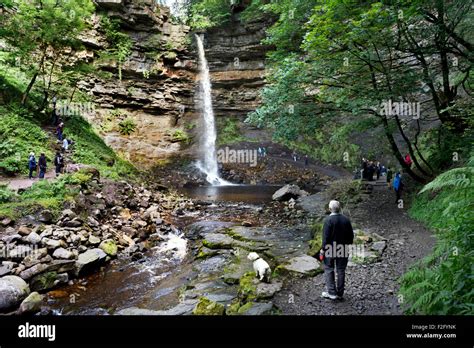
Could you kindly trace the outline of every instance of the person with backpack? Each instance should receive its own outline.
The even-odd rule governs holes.
[[[47,162],[46,157],[44,153],[41,153],[41,155],[38,162],[39,168],[40,169],[39,174],[39,178],[42,179],[44,178],[47,168]]]
[[[396,202],[394,203],[398,203],[401,198],[401,192],[403,188],[403,184],[400,172],[397,172],[393,181],[393,187],[395,191],[396,195]]]
[[[31,152],[29,156],[28,162],[29,174],[29,179],[32,179],[33,177],[33,171],[36,171],[37,167],[36,159],[35,156],[34,152]]]
[[[54,163],[56,171],[56,176],[58,176],[62,171],[63,166],[64,168],[64,159],[61,153],[58,151],[56,154],[54,161]]]

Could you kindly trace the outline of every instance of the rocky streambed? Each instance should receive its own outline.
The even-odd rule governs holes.
[[[145,187],[124,182],[112,182],[96,180],[83,184],[80,195],[57,218],[47,210],[16,223],[6,220],[2,221],[4,231],[0,246],[2,258],[0,269],[0,311],[10,313],[71,314],[158,314],[177,315],[188,314],[251,315],[284,313],[288,310],[281,303],[281,295],[305,279],[320,279],[321,265],[313,256],[320,244],[321,221],[325,214],[325,198],[322,193],[308,194],[294,185],[288,185],[280,189],[271,198],[273,188],[262,198],[255,187],[255,192],[261,201],[247,197],[248,202],[215,199],[216,197],[187,198],[181,193],[171,192],[159,185]],[[361,268],[380,261],[389,244],[386,237],[357,229],[356,243],[364,247],[365,253],[351,256],[351,267]],[[257,280],[253,271],[252,262],[247,259],[249,252],[256,252],[269,263],[272,270],[271,282],[265,283]]]

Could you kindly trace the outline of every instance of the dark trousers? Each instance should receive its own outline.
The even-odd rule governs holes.
[[[398,202],[401,198],[401,191],[402,190],[398,189],[399,190],[395,189],[396,197],[396,203],[398,203]]]
[[[39,178],[43,179],[45,175],[46,171],[46,168],[40,168],[39,177]]]
[[[30,180],[33,176],[33,171],[37,170],[35,169],[37,168],[29,168],[29,178]]]
[[[327,290],[330,295],[336,295],[342,297],[344,293],[345,273],[346,268],[348,263],[348,258],[324,258],[324,272]],[[335,279],[335,273],[337,273],[337,285]]]

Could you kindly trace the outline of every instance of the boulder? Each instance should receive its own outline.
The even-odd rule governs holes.
[[[32,229],[26,226],[22,225],[23,226],[20,226],[17,233],[23,236],[28,236],[32,231]]]
[[[61,244],[59,240],[52,239],[45,237],[43,237],[41,242],[43,246],[47,247],[47,249],[51,249],[53,250],[61,246]]]
[[[109,240],[105,240],[100,243],[99,248],[103,250],[107,255],[112,256],[116,256],[117,254],[117,246],[113,239],[107,239]]]
[[[97,245],[100,244],[101,241],[100,238],[97,237],[91,234],[92,235],[90,235],[88,240],[89,244],[93,245]]]
[[[195,307],[192,313],[195,315],[223,315],[225,311],[225,307],[222,304],[212,301],[205,297],[201,297]]]
[[[16,264],[14,262],[8,261],[2,261],[2,263],[0,266],[0,277],[7,275],[11,273]]]
[[[39,248],[41,249],[37,249],[32,253],[28,255],[23,259],[23,263],[24,263],[26,267],[30,267],[36,264],[41,262],[41,259],[47,255],[47,248]]]
[[[249,302],[239,308],[237,314],[240,315],[249,315],[253,316],[260,315],[267,315],[271,314],[273,307],[273,303],[269,302]]]
[[[102,249],[97,248],[93,249],[90,249],[79,255],[77,260],[75,264],[75,272],[76,276],[80,276],[102,265],[106,258],[107,255]]]
[[[274,200],[281,201],[287,201],[291,199],[296,199],[302,196],[306,196],[307,194],[306,192],[301,190],[297,185],[293,185],[289,184],[284,186],[278,190],[272,195],[272,199]]]
[[[52,256],[57,259],[74,259],[74,253],[66,249],[63,248],[59,248],[55,250]]]
[[[43,295],[40,295],[37,291],[30,293],[23,301],[20,306],[19,310],[19,314],[32,313],[34,313],[40,311],[42,302],[43,300]]]
[[[379,253],[380,254],[382,254],[386,247],[386,242],[384,241],[377,241],[372,244],[370,248],[375,251]]]
[[[8,275],[0,278],[0,312],[6,311],[20,304],[23,299],[27,297],[30,292],[29,286],[24,280],[17,276]]]
[[[32,232],[24,239],[29,243],[35,245],[39,244],[41,242],[41,238],[36,232]]]
[[[270,298],[272,297],[278,292],[282,289],[282,283],[280,282],[276,282],[274,283],[259,283],[256,288],[256,294],[257,298]]]
[[[296,275],[303,276],[313,276],[319,273],[323,272],[322,266],[320,262],[314,258],[308,255],[300,255],[289,260],[288,262],[277,267],[278,271],[282,271]]]
[[[49,210],[44,210],[39,214],[38,219],[38,221],[46,224],[50,224],[53,220],[54,217],[51,211]]]

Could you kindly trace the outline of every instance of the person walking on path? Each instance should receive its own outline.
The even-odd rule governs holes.
[[[398,171],[393,181],[393,187],[395,191],[396,195],[396,202],[394,203],[398,203],[401,198],[401,192],[403,188],[403,185],[401,175]]]
[[[376,179],[379,180],[381,173],[382,166],[381,166],[380,162],[377,162],[377,163],[375,167],[376,175]]]
[[[29,156],[28,162],[29,174],[29,179],[32,179],[33,177],[33,171],[36,171],[37,167],[37,165],[35,155],[32,151]]]
[[[63,133],[63,137],[64,137],[62,145],[63,151],[67,151],[69,147],[69,141]]]
[[[56,171],[56,176],[58,176],[62,171],[62,169],[64,165],[64,159],[61,153],[58,151],[56,154],[54,161],[54,163]]]
[[[40,171],[39,172],[39,178],[42,179],[44,178],[47,168],[47,162],[46,157],[44,153],[41,153],[41,155],[38,162]]]
[[[57,134],[57,137],[59,141],[62,141],[63,139],[63,133],[64,123],[61,118],[60,120],[56,130]]]
[[[309,163],[308,155],[305,155],[304,160],[305,166],[307,167]]]
[[[293,152],[292,156],[294,161],[296,162],[297,160],[297,156],[296,152]]]
[[[341,214],[341,207],[339,201],[333,200],[329,202],[329,207],[331,214],[325,219],[323,228],[322,243],[322,248],[319,254],[323,255],[323,265],[327,291],[322,292],[321,297],[333,300],[343,299],[345,279],[345,272],[348,262],[350,246],[353,242],[354,236],[353,228],[349,219]],[[337,275],[337,284],[335,280],[335,272]]]

